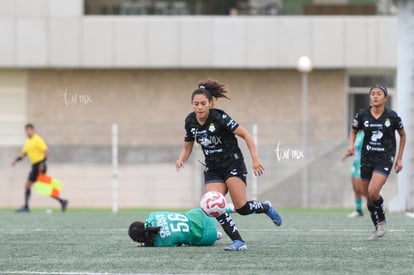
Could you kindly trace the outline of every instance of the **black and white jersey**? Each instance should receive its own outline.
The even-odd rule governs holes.
[[[211,169],[225,167],[238,160],[242,160],[243,158],[241,151],[238,145],[237,139],[233,131],[240,125],[223,111],[218,109],[209,109],[209,115],[205,123],[201,126],[197,121],[195,112],[190,113],[185,120],[185,136],[184,140],[187,142],[195,141],[201,145],[203,153],[205,157],[206,166]]]
[[[361,166],[368,166],[374,162],[381,161],[393,162],[396,151],[396,144],[395,131],[405,128],[404,127],[401,119],[397,113],[391,110],[385,109],[382,115],[377,119],[372,116],[369,108],[359,110],[354,119],[352,128],[356,130],[363,130],[365,134],[361,155]]]

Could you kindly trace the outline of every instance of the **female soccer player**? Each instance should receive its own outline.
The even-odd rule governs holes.
[[[182,168],[192,152],[194,141],[200,144],[205,157],[204,179],[206,191],[217,191],[225,195],[229,192],[236,211],[242,215],[248,215],[254,213],[266,213],[278,227],[282,224],[282,218],[269,201],[261,202],[252,200],[248,202],[246,191],[246,178],[247,172],[242,153],[238,145],[236,136],[240,137],[245,140],[252,159],[254,175],[259,176],[263,174],[264,169],[259,159],[254,142],[250,134],[224,111],[213,108],[213,98],[228,98],[225,94],[227,90],[225,85],[210,79],[199,83],[199,87],[192,93],[191,100],[193,111],[185,118],[185,132],[184,145],[176,164],[177,171]],[[233,243],[224,249],[231,251],[245,250],[247,247],[230,215],[226,213],[216,218]]]
[[[362,196],[363,198],[362,190],[362,186],[360,172],[360,162],[362,146],[364,135],[364,131],[359,131],[356,136],[354,147],[354,157],[351,169],[351,178],[355,201],[355,210],[347,216],[350,218],[359,217],[363,217],[362,204]],[[351,155],[347,153],[341,158],[344,160]]]
[[[359,130],[363,130],[365,134],[363,144],[361,156],[361,175],[363,191],[367,198],[367,207],[370,212],[371,218],[376,230],[369,238],[374,240],[383,236],[386,231],[386,222],[383,197],[379,194],[388,177],[392,169],[396,152],[396,145],[395,130],[399,133],[400,139],[398,152],[395,161],[395,169],[396,173],[400,172],[403,168],[402,159],[406,140],[406,136],[402,121],[396,112],[395,112],[384,107],[388,97],[388,91],[383,85],[377,84],[370,89],[370,108],[362,109],[355,115],[350,136],[350,146],[346,154],[354,154],[355,150],[354,146],[356,135]]]
[[[210,246],[214,244],[216,240],[221,239],[221,233],[216,230],[216,219],[206,216],[198,207],[185,213],[169,212],[154,212],[147,216],[145,222],[137,221],[132,223],[129,228],[128,234],[133,241],[138,242],[140,246],[168,247],[185,245],[194,246]]]

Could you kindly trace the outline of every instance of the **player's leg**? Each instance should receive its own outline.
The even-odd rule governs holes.
[[[354,211],[347,216],[351,218],[355,217],[359,217],[363,216],[362,205],[362,188],[360,168],[360,161],[356,160],[353,161],[351,172],[351,178],[352,186],[354,193],[355,207],[355,211]]]
[[[381,173],[374,172],[368,187],[368,199],[370,202],[370,206],[375,216],[376,224],[376,237],[378,238],[384,235],[386,230],[385,226],[386,222],[384,205],[384,201],[380,193],[381,190],[386,181],[387,176]]]
[[[25,184],[24,201],[24,206],[16,211],[19,212],[23,212],[21,213],[30,212],[29,203],[31,195],[31,189],[32,185],[36,180],[38,174],[39,168],[39,164],[33,164],[30,172],[29,173],[28,178]]]
[[[67,206],[69,202],[67,199],[63,199],[59,197],[53,196],[51,196],[51,198],[55,199],[60,202],[62,212],[65,212],[67,208]]]
[[[361,166],[361,181],[362,193],[367,199],[367,207],[370,213],[370,217],[375,227],[375,231],[377,227],[378,223],[377,214],[374,206],[371,200],[370,201],[370,196],[368,195],[368,191],[371,179],[373,175],[373,167]],[[376,235],[374,231],[373,235]]]
[[[27,213],[25,212],[30,212],[29,204],[31,193],[31,188],[32,182],[29,180],[27,180],[25,184],[24,190],[24,203],[23,207],[20,208],[16,210],[16,212]]]
[[[351,218],[355,217],[359,217],[363,216],[362,205],[362,197],[361,184],[362,186],[361,179],[358,177],[352,177],[352,184],[354,193],[355,205],[355,211],[351,213],[351,214],[347,216]]]
[[[362,195],[366,197],[367,201],[367,207],[370,213],[370,217],[375,229],[372,233],[369,239],[373,240],[378,239],[377,233],[378,223],[379,223],[378,219],[378,215],[375,207],[368,194],[368,191],[373,173],[373,168],[369,167],[361,167],[361,179]]]
[[[226,180],[226,184],[229,190],[230,196],[234,205],[236,211],[241,215],[247,215],[255,213],[266,213],[268,209],[267,205],[263,205],[261,202],[252,200],[247,202],[246,188],[246,184],[240,178],[236,177],[231,177]]]
[[[254,200],[247,200],[247,187],[245,181],[241,178],[237,176],[232,176],[234,177],[229,177],[226,181],[226,183],[236,211],[241,215],[249,215],[255,213],[264,213],[268,215],[277,226],[280,226],[282,222],[281,214],[277,211],[269,201],[261,202]]]
[[[31,180],[27,180],[25,184],[24,204],[24,205],[20,210],[19,208],[18,212],[29,212],[29,203],[31,195],[31,187],[33,183]]]
[[[356,211],[361,213],[362,215],[362,205],[363,191],[361,190],[362,188],[362,182],[360,178],[361,177],[357,177],[353,179],[353,183],[355,195],[355,200]]]
[[[222,227],[224,231],[229,237],[232,241],[232,242],[233,243],[226,247],[225,246],[225,250],[230,251],[236,251],[248,249],[238,230],[232,218],[229,213],[225,213],[216,218],[219,223]]]
[[[229,213],[225,213],[216,218],[219,223],[224,231],[233,242],[230,246],[226,247],[225,250],[232,251],[245,250],[247,247],[240,234],[232,218]],[[222,182],[210,182],[205,186],[207,191],[217,191],[225,195],[227,192],[227,186]]]
[[[55,199],[60,202],[62,212],[65,212],[67,208],[68,202],[68,200],[67,199],[63,199],[57,196],[53,196],[52,194],[51,198]]]

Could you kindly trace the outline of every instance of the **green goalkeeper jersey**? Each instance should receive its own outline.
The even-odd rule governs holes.
[[[162,247],[175,246],[183,244],[191,246],[209,246],[214,244],[217,238],[216,219],[205,215],[199,208],[196,208],[184,213],[161,211],[163,212],[153,212],[145,219],[145,227],[161,227],[159,234],[155,236],[154,243],[154,247]]]

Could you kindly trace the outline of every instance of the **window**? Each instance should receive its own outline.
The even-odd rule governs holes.
[[[110,15],[249,15],[253,16],[258,15],[332,15],[395,15],[397,10],[394,4],[393,0],[214,0],[126,0],[85,0],[85,15],[103,14]]]
[[[248,0],[230,0],[212,1],[190,0],[85,0],[85,14],[88,15],[104,14],[109,15],[227,15],[232,13],[236,9],[245,7],[249,7]]]
[[[368,96],[370,88],[376,84],[381,84],[386,86],[389,92],[388,99],[386,106],[388,108],[392,108],[392,102],[395,86],[395,74],[351,74],[349,77],[348,112],[348,132],[350,131],[354,115],[362,108],[365,108],[369,106],[369,96]]]

